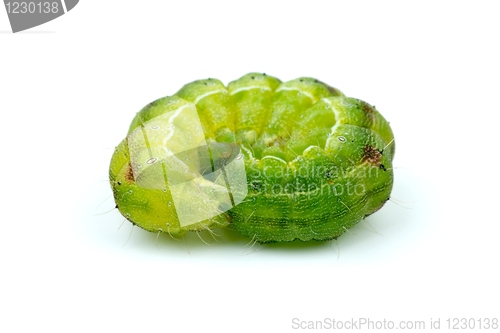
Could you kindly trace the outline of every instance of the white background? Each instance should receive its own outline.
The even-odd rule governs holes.
[[[499,58],[500,13],[494,1],[245,1],[81,1],[72,11],[58,19],[22,33],[12,34],[5,11],[0,8],[0,95],[1,127],[0,332],[292,332],[292,319],[320,321],[326,318],[386,320],[423,320],[429,330],[429,321],[441,318],[441,330],[445,331],[447,318],[500,318],[499,265],[498,170]],[[116,212],[107,179],[109,161],[115,146],[123,139],[134,114],[150,101],[176,92],[183,84],[199,78],[216,77],[226,83],[250,71],[264,72],[284,80],[310,75],[341,89],[345,94],[373,103],[391,123],[396,136],[395,185],[391,200],[385,207],[336,241],[326,243],[245,246],[249,240],[224,231],[218,242],[203,234],[208,246],[192,234],[181,242],[134,228]]]

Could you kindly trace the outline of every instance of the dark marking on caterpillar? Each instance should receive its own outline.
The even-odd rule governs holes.
[[[371,163],[375,165],[380,165],[380,160],[381,162],[382,155],[379,150],[367,144],[363,147],[364,153],[363,158],[363,162],[367,162]]]

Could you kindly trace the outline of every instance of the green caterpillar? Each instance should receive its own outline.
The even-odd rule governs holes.
[[[137,113],[130,126],[127,137],[116,148],[110,164],[110,181],[117,208],[132,223],[152,232],[165,232],[171,235],[181,235],[187,231],[198,231],[231,225],[242,234],[261,243],[291,241],[298,239],[303,241],[335,239],[363,218],[380,209],[389,198],[393,183],[392,162],[395,150],[393,133],[388,123],[374,107],[360,100],[343,96],[342,92],[320,81],[305,77],[286,82],[265,74],[250,73],[224,86],[218,79],[200,80],[187,84],[174,95],[156,100]]]

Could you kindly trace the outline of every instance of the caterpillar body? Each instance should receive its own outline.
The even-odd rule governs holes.
[[[187,231],[198,231],[231,225],[242,234],[262,243],[270,242],[324,240],[335,239],[363,218],[380,209],[389,198],[393,183],[392,162],[395,150],[393,133],[387,121],[374,107],[363,101],[345,96],[341,91],[313,78],[304,77],[286,82],[265,74],[250,73],[226,85],[215,79],[198,80],[186,85],[172,96],[161,98],[145,106],[133,119],[126,138],[116,148],[110,164],[110,182],[118,209],[129,221],[149,231],[181,235]]]

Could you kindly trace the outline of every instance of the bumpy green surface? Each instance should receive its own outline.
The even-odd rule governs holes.
[[[216,79],[199,80],[186,85],[173,96],[160,99],[146,106],[134,118],[129,130],[129,135],[149,121],[187,105],[195,105],[206,141],[234,143],[241,149],[247,178],[248,193],[243,202],[206,220],[186,225],[180,224],[169,185],[156,188],[140,186],[133,175],[127,138],[123,140],[114,152],[110,167],[110,180],[118,210],[131,222],[149,231],[160,231],[178,235],[190,230],[196,231],[230,224],[242,234],[259,242],[327,240],[336,238],[363,218],[381,208],[389,198],[393,183],[392,161],[394,154],[394,138],[389,124],[373,106],[357,99],[346,97],[340,91],[312,78],[300,78],[283,83],[276,78],[264,74],[250,73],[225,86]],[[181,201],[189,204],[199,192],[186,189],[182,194]],[[210,188],[210,181],[195,175],[198,188]],[[161,142],[150,142],[149,145],[161,145]]]

